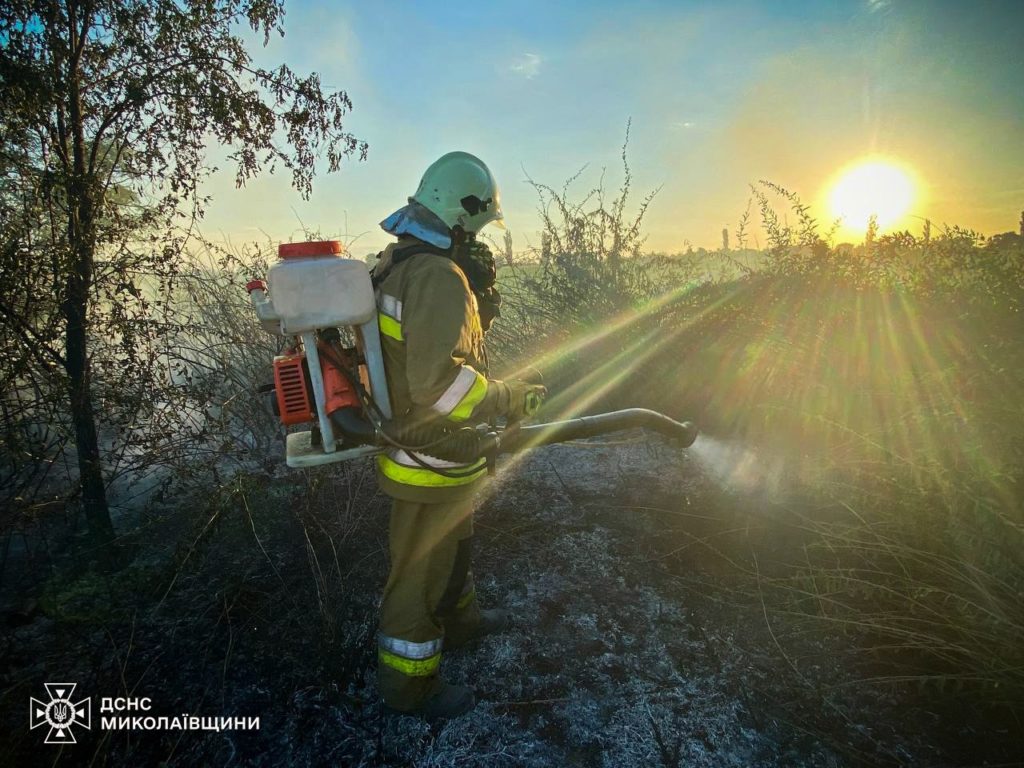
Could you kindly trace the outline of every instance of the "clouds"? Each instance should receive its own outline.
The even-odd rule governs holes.
[[[507,69],[512,74],[527,79],[533,79],[540,73],[543,59],[539,54],[527,52],[518,56],[509,64]]]

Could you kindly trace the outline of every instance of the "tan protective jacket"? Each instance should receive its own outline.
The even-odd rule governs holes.
[[[386,372],[394,419],[418,423],[445,423],[455,426],[474,425],[508,413],[509,388],[501,381],[487,379],[484,373],[483,337],[477,303],[463,272],[450,259],[432,253],[414,254],[391,266],[392,252],[420,241],[404,237],[384,251],[374,273],[387,275],[377,288],[377,306]],[[477,491],[478,481],[487,474],[483,458],[472,464],[459,464],[416,452],[418,459],[457,477],[448,477],[423,467],[408,452],[393,448],[377,457],[379,486],[390,496],[408,501],[435,503],[465,499]]]

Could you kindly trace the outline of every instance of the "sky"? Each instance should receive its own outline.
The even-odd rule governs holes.
[[[288,173],[265,175],[239,191],[217,148],[210,159],[222,168],[204,188],[213,198],[202,228],[208,238],[233,242],[301,239],[303,227],[348,241],[354,256],[375,252],[392,240],[377,224],[412,195],[426,166],[445,152],[464,149],[484,159],[499,182],[505,214],[516,250],[539,244],[538,197],[528,179],[557,187],[585,167],[569,194],[579,197],[601,180],[613,191],[622,180],[621,150],[628,124],[634,210],[645,193],[658,190],[645,218],[648,249],[669,252],[720,245],[723,226],[733,230],[747,206],[751,185],[765,178],[800,195],[820,221],[831,222],[830,194],[842,170],[870,159],[895,164],[911,177],[914,193],[908,209],[891,227],[920,232],[923,220],[965,226],[989,234],[1018,229],[1024,195],[1024,2],[948,2],[944,0],[817,0],[802,2],[569,2],[469,3],[433,2],[286,2],[285,36],[262,48],[262,37],[250,46],[257,63],[320,72],[324,86],[346,90],[354,105],[345,128],[370,144],[366,161],[350,160],[335,174],[318,176],[308,202],[291,189]],[[854,240],[859,233],[843,228],[838,239]]]

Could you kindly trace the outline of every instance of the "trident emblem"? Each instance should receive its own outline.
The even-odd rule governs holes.
[[[51,744],[77,743],[71,726],[78,725],[91,730],[91,701],[88,697],[77,702],[71,701],[77,683],[46,683],[44,685],[50,697],[49,703],[35,698],[30,698],[30,730],[46,724],[51,728],[44,743]]]

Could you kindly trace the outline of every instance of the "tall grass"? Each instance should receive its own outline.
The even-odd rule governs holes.
[[[983,236],[958,227],[880,234],[872,227],[862,246],[837,246],[796,194],[766,181],[753,186],[751,204],[768,245],[756,260],[745,258],[731,274],[712,273],[690,259],[653,258],[642,253],[642,221],[649,196],[630,219],[625,214],[631,180],[627,170],[620,192],[609,199],[600,184],[573,203],[567,184],[560,192],[538,183],[545,247],[507,281],[516,312],[502,328],[506,354],[539,360],[560,395],[555,409],[578,411],[625,404],[653,406],[678,415],[699,414],[704,428],[783,456],[788,478],[820,511],[812,516],[796,506],[797,534],[782,567],[752,572],[792,622],[811,621],[858,632],[865,680],[960,686],[984,701],[1024,706],[1024,405],[1024,245],[1018,235]],[[708,256],[727,262],[733,255],[718,251]]]

